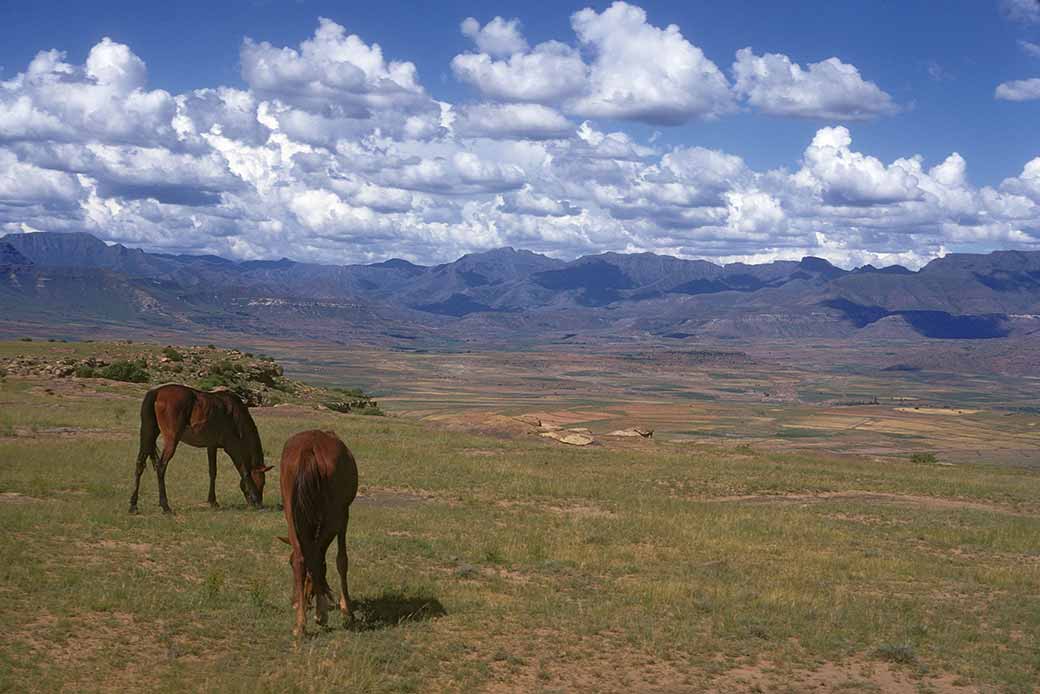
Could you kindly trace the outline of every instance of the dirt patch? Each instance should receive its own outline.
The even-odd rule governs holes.
[[[951,675],[936,675],[917,677],[899,670],[884,662],[873,662],[862,659],[854,659],[841,663],[827,662],[812,670],[784,670],[767,661],[731,669],[715,679],[705,691],[714,694],[745,692],[763,692],[778,689],[785,691],[876,691],[895,694],[914,694],[920,691],[928,691],[937,694],[965,694],[978,693],[980,689],[959,683],[959,679]]]
[[[565,444],[577,446],[587,446],[593,444],[593,438],[586,433],[573,430],[555,430],[541,433],[540,436],[550,438]]]
[[[133,543],[117,541],[105,539],[98,542],[95,546],[102,549],[109,550],[127,550],[136,554],[147,554],[153,550],[153,545],[146,543]]]
[[[552,505],[544,507],[544,510],[557,514],[564,515],[582,517],[608,517],[614,515],[613,512],[596,506],[580,504],[572,505]]]
[[[497,500],[493,503],[498,507],[530,509],[561,515],[579,517],[609,517],[615,515],[612,511],[581,501],[568,502],[556,500],[552,502],[522,501],[518,500]]]
[[[129,440],[135,437],[130,432],[96,428],[86,428],[64,426],[33,429],[27,428],[15,428],[16,437],[25,437],[34,438],[45,437],[102,439],[107,440]]]
[[[44,500],[38,498],[29,496],[16,492],[0,492],[0,504],[19,504],[39,502]]]
[[[496,457],[504,455],[505,452],[501,450],[497,450],[473,448],[466,448],[461,451],[463,455],[471,457]]]
[[[155,683],[158,668],[175,660],[196,661],[213,656],[213,650],[199,644],[197,638],[190,643],[185,638],[168,635],[162,622],[142,623],[130,614],[122,612],[87,612],[59,619],[45,610],[19,630],[6,634],[0,643],[22,646],[27,652],[15,660],[46,661],[64,674],[60,691],[71,692],[94,690],[112,691],[145,688]],[[104,682],[99,682],[96,675],[104,671]],[[125,657],[132,652],[133,658]]]
[[[865,514],[839,512],[832,514],[827,514],[827,517],[837,520],[878,527],[889,527],[909,525],[913,522],[911,520],[902,518],[898,519],[891,519]]]
[[[476,411],[446,414],[438,414],[425,417],[420,421],[435,425],[438,429],[461,430],[474,432],[498,438],[511,438],[531,433],[535,427],[514,417],[493,413]]]
[[[838,501],[855,501],[859,502],[901,504],[936,510],[957,510],[970,509],[1019,516],[1030,516],[1035,515],[1004,506],[983,502],[916,495],[851,490],[841,492],[789,493],[721,496],[717,497],[700,497],[696,500],[712,503],[769,504],[797,504],[802,505]]]
[[[485,647],[493,650],[488,665],[493,678],[481,691],[493,694],[503,694],[517,692],[632,692],[645,694],[688,693],[703,691],[695,677],[680,664],[617,642],[608,636],[596,635],[581,637],[576,640],[572,635],[564,636],[548,629],[539,629],[525,635],[524,641],[512,644],[494,640]],[[487,653],[479,653],[475,656],[487,661]],[[540,645],[535,652],[531,652],[532,644]]]
[[[412,506],[433,500],[434,496],[417,493],[413,491],[400,490],[391,488],[378,488],[368,487],[363,492],[359,492],[353,503],[355,505],[374,507],[391,508]]]
[[[917,407],[897,407],[894,411],[910,413],[934,415],[953,415],[951,416],[977,414],[980,410],[970,409],[953,409],[939,408]]]
[[[289,418],[296,419],[302,417],[312,417],[319,411],[316,407],[287,403],[283,403],[270,406],[261,406],[250,408],[250,412],[257,418],[273,417],[278,418]],[[323,412],[331,412],[329,409]]]

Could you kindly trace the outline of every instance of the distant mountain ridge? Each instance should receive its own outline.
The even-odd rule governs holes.
[[[510,247],[465,255],[454,262],[424,267],[399,258],[366,265],[323,265],[286,259],[238,262],[211,255],[172,255],[107,244],[86,233],[11,234],[0,238],[0,304],[12,318],[76,319],[81,322],[172,323],[190,331],[192,325],[288,335],[295,330],[315,335],[384,341],[505,339],[552,340],[562,331],[592,335],[665,338],[842,337],[873,331],[891,337],[964,339],[1036,334],[1040,322],[1040,252],[1000,251],[984,255],[956,254],[933,260],[917,272],[898,266],[845,270],[817,257],[763,264],[719,264],[646,253],[605,253],[564,261]]]

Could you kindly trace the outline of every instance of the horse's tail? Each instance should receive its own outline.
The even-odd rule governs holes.
[[[315,595],[323,594],[331,598],[331,590],[321,569],[323,561],[317,543],[322,523],[323,498],[322,480],[316,458],[316,452],[312,446],[301,451],[297,466],[292,492],[292,510],[294,530],[303,552],[307,573],[311,576],[313,590]]]
[[[147,392],[142,403],[140,417],[140,442],[138,456],[138,461],[142,461],[150,456],[154,462],[158,460],[158,453],[156,442],[160,432],[155,410],[155,405],[158,389],[154,388]]]

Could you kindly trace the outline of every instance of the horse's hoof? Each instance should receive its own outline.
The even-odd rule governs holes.
[[[208,502],[210,507],[213,509],[219,509],[220,507],[217,501],[213,500]]]
[[[139,514],[139,511],[136,505],[131,505],[129,508],[128,513],[131,514]]]
[[[162,507],[162,510],[164,514],[169,515],[174,515],[174,512],[170,507],[166,506],[167,507]]]

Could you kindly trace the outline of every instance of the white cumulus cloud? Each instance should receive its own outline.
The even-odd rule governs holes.
[[[1000,84],[995,91],[995,97],[1000,100],[1013,101],[1023,101],[1040,99],[1040,78],[1033,78],[1023,80],[1011,81]]]
[[[733,68],[736,92],[755,108],[772,115],[836,120],[861,120],[894,113],[898,110],[891,97],[872,82],[864,80],[856,67],[833,57],[803,68],[782,54],[755,55],[750,47],[738,50]]]
[[[593,55],[587,88],[568,108],[579,116],[628,119],[656,124],[678,124],[697,118],[718,116],[733,110],[733,101],[728,82],[722,72],[699,48],[688,41],[676,25],[661,28],[648,24],[646,12],[641,8],[618,0],[600,14],[588,7],[572,15],[571,24],[579,40]]]
[[[473,40],[480,52],[487,54],[494,57],[507,56],[525,51],[529,47],[520,30],[520,22],[516,18],[507,21],[497,15],[495,18],[483,26],[473,17],[468,17],[461,23],[460,28],[463,34]]]

